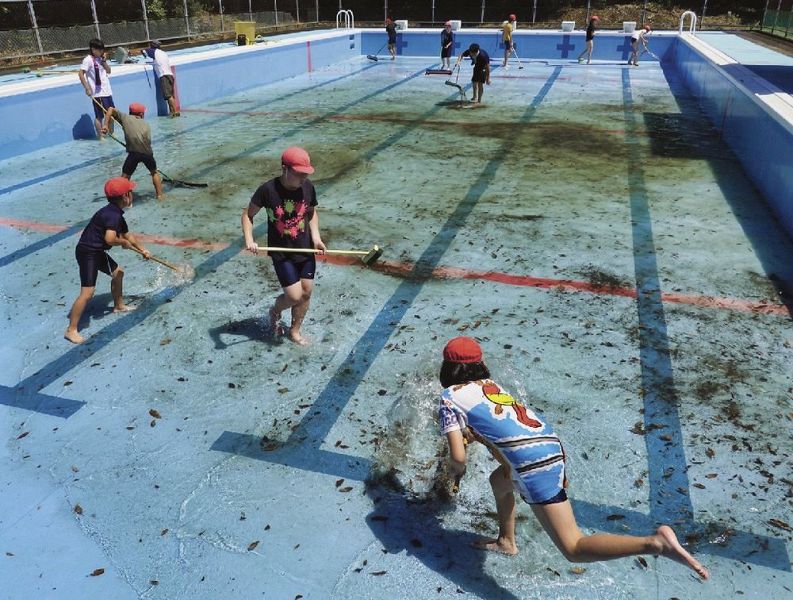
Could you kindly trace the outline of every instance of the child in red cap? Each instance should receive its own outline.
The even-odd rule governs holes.
[[[507,21],[502,24],[502,41],[505,47],[504,56],[502,67],[506,69],[508,66],[508,59],[513,50],[514,45],[513,44],[512,34],[515,28],[516,19],[516,15],[510,14]]]
[[[121,125],[123,129],[126,143],[127,157],[122,168],[122,177],[129,179],[133,175],[138,165],[142,162],[150,172],[157,199],[160,200],[165,198],[162,187],[162,182],[153,153],[151,142],[151,129],[144,119],[146,108],[142,103],[131,103],[129,107],[129,115],[125,115],[114,107],[109,108],[106,112],[102,132],[107,133],[112,119],[115,118]]]
[[[291,147],[284,151],[281,158],[282,168],[281,175],[262,184],[254,193],[247,208],[243,211],[241,221],[246,249],[254,254],[258,254],[258,246],[253,237],[253,219],[261,209],[265,209],[268,225],[268,246],[295,249],[316,249],[323,253],[326,249],[320,235],[315,188],[307,176],[314,172],[308,153],[300,147]],[[283,289],[268,312],[273,333],[278,336],[284,332],[280,324],[281,312],[291,309],[291,322],[288,338],[299,345],[307,345],[308,341],[301,334],[301,327],[309,307],[316,267],[315,253],[285,252],[269,252],[276,274]]]
[[[590,20],[586,30],[586,48],[579,56],[577,60],[579,64],[583,62],[585,56],[587,57],[586,64],[590,64],[593,50],[593,42],[597,24],[599,23],[599,16],[593,15]]]
[[[673,530],[664,524],[649,536],[620,536],[608,534],[584,535],[579,529],[566,493],[565,456],[562,444],[550,425],[537,413],[510,394],[490,378],[490,373],[483,360],[481,346],[471,338],[459,337],[451,340],[444,349],[439,378],[444,389],[441,395],[439,413],[441,431],[446,437],[450,452],[451,466],[455,476],[455,492],[466,470],[466,444],[475,441],[484,444],[500,464],[489,477],[495,499],[499,525],[498,538],[476,541],[475,547],[511,555],[518,554],[515,531],[516,507],[514,494],[515,489],[531,507],[537,519],[563,555],[571,562],[590,562],[643,554],[663,555],[689,567],[705,580],[709,572],[681,546]]]
[[[641,49],[647,50],[648,42],[647,37],[651,33],[652,29],[650,25],[645,25],[642,29],[636,30],[631,36],[631,43],[632,53],[630,59],[629,57],[628,65],[632,65],[638,67],[640,52]]]
[[[68,340],[77,344],[84,342],[84,338],[78,331],[79,321],[88,303],[94,294],[98,272],[102,271],[111,277],[111,292],[114,304],[113,312],[121,312],[134,310],[123,302],[123,278],[124,272],[106,251],[113,246],[120,246],[126,249],[135,249],[147,259],[152,255],[148,251],[129,230],[123,215],[124,209],[130,207],[133,199],[132,191],[137,185],[124,177],[116,177],[105,182],[104,191],[108,204],[94,214],[89,223],[83,231],[76,247],[75,253],[79,268],[81,284],[80,292],[71,309],[69,317],[70,321],[64,336]]]

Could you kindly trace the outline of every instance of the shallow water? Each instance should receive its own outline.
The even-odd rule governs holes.
[[[3,332],[0,421],[6,469],[0,479],[0,552],[0,580],[12,573],[21,584],[7,597],[218,597],[337,597],[458,597],[505,598],[770,597],[793,584],[790,572],[791,533],[790,474],[793,331],[788,308],[793,249],[731,155],[671,73],[649,63],[629,72],[616,65],[531,64],[521,71],[495,69],[482,110],[455,110],[455,94],[418,59],[373,63],[363,59],[184,110],[182,119],[152,119],[157,160],[170,176],[211,184],[205,189],[173,188],[166,202],[156,202],[149,178],[137,172],[138,195],[127,216],[131,229],[159,238],[148,246],[161,258],[196,269],[192,280],[179,283],[166,268],[114,249],[136,312],[111,314],[106,278],[101,280],[83,327],[90,342],[77,348],[60,339],[77,286],[72,249],[81,223],[102,205],[101,183],[119,170],[123,157],[114,143],[78,142],[2,162],[0,170],[0,255]],[[588,565],[576,575],[544,535],[527,507],[520,507],[518,558],[483,555],[467,548],[474,536],[495,532],[487,475],[494,466],[486,451],[476,450],[459,495],[450,504],[434,481],[443,477],[443,446],[433,423],[440,350],[448,338],[464,334],[479,338],[495,378],[548,416],[566,443],[572,497],[583,529],[647,534],[660,522],[671,522],[713,574],[703,586],[677,564],[651,557]],[[267,335],[266,310],[279,288],[267,258],[242,254],[238,219],[256,185],[278,173],[280,151],[297,143],[313,155],[323,238],[330,248],[385,248],[381,261],[370,270],[352,262],[321,263],[304,332],[314,343],[305,350]],[[37,183],[27,183],[92,157],[95,163]],[[77,225],[71,233],[44,227]]]

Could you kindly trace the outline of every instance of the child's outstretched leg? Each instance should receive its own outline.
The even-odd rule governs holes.
[[[474,547],[480,549],[494,551],[509,555],[516,555],[518,551],[515,536],[515,522],[516,508],[513,487],[509,471],[502,464],[490,476],[490,483],[495,498],[499,525],[499,533],[497,539],[483,539],[473,543]]]
[[[69,320],[69,324],[64,335],[66,339],[76,344],[84,343],[85,339],[78,331],[78,327],[80,319],[88,303],[94,295],[95,287],[81,287],[80,292],[70,311]]]
[[[162,181],[159,171],[156,170],[150,173],[155,190],[156,198],[159,200],[165,199],[166,197],[163,192]]]
[[[586,536],[579,530],[569,500],[561,503],[541,505],[531,505],[535,515],[551,539],[568,561],[575,562],[594,562],[644,554],[661,555],[686,565],[693,570],[703,579],[708,579],[709,572],[680,545],[672,529],[667,526],[661,526],[654,535],[644,536],[623,536],[608,534],[598,534]]]
[[[302,292],[302,296],[298,302],[292,306],[291,313],[291,322],[288,336],[290,340],[301,346],[309,345],[309,341],[301,335],[300,331],[305,317],[309,308],[311,295],[313,288],[313,280],[309,279],[301,279],[300,284]]]

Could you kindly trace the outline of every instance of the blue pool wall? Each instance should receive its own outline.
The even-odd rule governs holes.
[[[523,60],[537,59],[554,60],[575,59],[585,48],[585,31],[570,32],[518,31],[513,35],[518,56]],[[402,56],[425,57],[440,57],[440,30],[414,29],[397,33],[397,54]],[[499,30],[471,30],[455,31],[454,55],[458,55],[473,43],[478,43],[494,60],[503,57],[504,47]],[[630,36],[620,32],[598,32],[594,44],[594,59],[601,61],[627,61],[631,53]],[[364,30],[361,34],[361,45],[363,54],[386,54],[385,43],[387,39],[384,30]],[[677,36],[670,33],[658,33],[650,37],[650,49],[662,60]],[[653,60],[651,56],[644,54],[641,60]]]
[[[213,55],[198,61],[192,54],[184,61],[174,58],[179,98],[187,107],[241,91],[303,74],[309,70],[322,68],[339,61],[345,61],[360,55],[359,34],[340,34],[334,36],[270,46],[258,45],[208,53]],[[76,139],[95,138],[91,100],[86,95],[75,74],[68,75],[73,81],[53,81],[50,87],[9,95],[0,95],[0,160],[23,154]],[[125,110],[131,102],[143,102],[148,108],[147,118],[167,114],[167,108],[160,95],[150,66],[115,66],[111,75],[114,102],[119,109]],[[43,86],[43,79],[32,79],[33,85]]]
[[[730,74],[731,64],[721,67],[716,65],[684,39],[680,38],[669,57],[674,69],[680,74],[691,93],[699,99],[700,106],[726,143],[740,159],[746,173],[774,210],[789,236],[793,237],[793,125],[757,101],[754,96],[745,92],[742,88],[745,84],[751,93],[751,83],[742,83]]]

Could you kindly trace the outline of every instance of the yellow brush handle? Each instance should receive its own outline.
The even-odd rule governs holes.
[[[270,247],[263,247],[259,246],[258,251],[271,252],[296,253],[310,253],[321,254],[322,250],[305,248],[306,249],[296,248]],[[342,250],[327,250],[323,253],[331,255],[367,255],[370,251]]]

